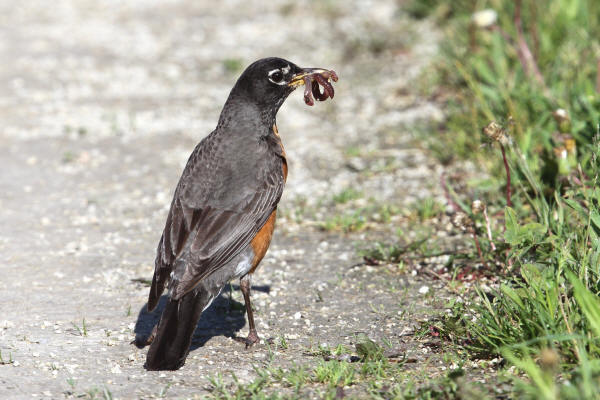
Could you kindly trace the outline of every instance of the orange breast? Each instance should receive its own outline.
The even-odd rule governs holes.
[[[259,231],[251,242],[252,247],[254,252],[254,257],[252,262],[252,266],[249,273],[253,273],[262,259],[266,253],[271,241],[274,229],[276,217],[276,210],[274,210],[270,216],[267,221]]]

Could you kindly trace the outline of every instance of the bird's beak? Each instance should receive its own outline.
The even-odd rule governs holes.
[[[316,75],[326,76],[329,77],[330,71],[326,69],[320,68],[303,68],[297,73],[293,75],[291,80],[288,84],[289,87],[295,88],[304,84],[304,78]]]

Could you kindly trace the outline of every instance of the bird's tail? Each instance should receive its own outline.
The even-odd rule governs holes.
[[[187,357],[195,329],[203,310],[209,305],[215,296],[201,284],[199,287],[191,291],[178,300],[169,299],[159,321],[156,335],[148,351],[145,366],[146,370],[177,370],[183,366]]]

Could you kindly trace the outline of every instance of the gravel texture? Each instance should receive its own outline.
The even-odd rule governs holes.
[[[230,337],[247,335],[247,325],[236,281],[231,299],[227,290],[202,317],[187,364],[177,372],[146,372],[143,368],[146,350],[129,344],[136,334],[145,336],[159,315],[144,312],[155,252],[174,187],[193,145],[214,128],[223,102],[242,67],[260,57],[278,55],[301,65],[333,68],[340,76],[334,100],[306,107],[299,92],[293,94],[279,112],[278,125],[287,151],[290,170],[273,243],[252,284],[259,336],[278,342],[285,336],[289,347],[275,351],[276,364],[312,362],[306,349],[322,344],[352,344],[356,333],[365,333],[377,341],[387,337],[411,357],[427,358],[428,347],[410,337],[418,321],[429,313],[442,283],[380,267],[361,266],[356,247],[390,235],[390,229],[375,226],[356,234],[319,230],[319,224],[334,212],[328,202],[333,194],[352,187],[376,203],[404,208],[425,197],[441,198],[437,185],[440,169],[414,142],[412,131],[417,123],[443,118],[437,106],[414,95],[415,82],[436,51],[436,35],[426,22],[413,23],[401,14],[396,1],[269,2],[223,1],[56,1],[0,2],[0,169],[0,352],[0,398],[64,398],[108,389],[114,398],[153,398],[165,393],[174,397],[201,397],[209,388],[208,378],[218,372],[228,379],[233,371],[242,382],[254,378],[253,368],[271,357],[264,342],[248,350]],[[411,237],[411,222],[396,220]]]

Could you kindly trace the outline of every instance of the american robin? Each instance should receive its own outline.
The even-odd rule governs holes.
[[[158,245],[154,274],[148,301],[149,311],[155,308],[164,289],[168,284],[168,299],[160,320],[153,332],[145,366],[149,370],[177,370],[185,363],[194,331],[201,314],[219,294],[226,283],[239,277],[249,324],[249,333],[246,342],[249,346],[259,341],[255,326],[250,298],[251,277],[268,249],[274,229],[277,206],[282,194],[287,175],[286,155],[276,125],[276,115],[283,102],[296,87],[306,84],[305,101],[312,106],[311,90],[319,101],[333,96],[333,89],[328,79],[338,80],[334,72],[315,68],[302,68],[282,58],[265,58],[252,63],[242,74],[231,91],[220,115],[216,129],[196,146],[189,159],[176,188],[163,233]],[[324,93],[320,92],[317,82],[324,86]]]

